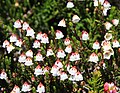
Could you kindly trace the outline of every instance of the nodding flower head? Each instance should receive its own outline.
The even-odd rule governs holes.
[[[54,39],[60,39],[64,37],[63,33],[59,30],[56,30],[56,38]]]
[[[66,24],[65,19],[63,19],[59,22],[58,26],[65,27],[66,27]]]
[[[65,7],[69,8],[73,8],[74,6],[73,2],[69,1],[67,2],[67,6]]]

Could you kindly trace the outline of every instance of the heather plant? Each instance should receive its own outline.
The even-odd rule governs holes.
[[[6,0],[8,1],[2,0],[0,2],[1,9],[0,18],[0,28],[1,32],[0,47],[0,91],[4,93],[21,93],[19,92],[38,93],[92,93],[119,93],[120,89],[120,52],[120,29],[119,20],[120,12],[118,8],[112,5],[106,0],[75,0],[71,1],[59,0],[43,0],[39,1],[33,0]]]

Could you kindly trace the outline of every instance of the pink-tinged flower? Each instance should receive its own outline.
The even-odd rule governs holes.
[[[21,28],[22,26],[21,27],[21,22],[22,21],[18,20],[16,21],[15,21],[13,26],[16,28]]]
[[[27,29],[29,26],[30,25],[26,22],[24,22],[23,25],[22,29],[24,30],[28,30]]]
[[[109,51],[104,51],[103,56],[104,59],[110,59],[111,55],[111,52]]]
[[[45,93],[45,89],[44,85],[40,82],[38,86],[37,85],[37,90],[35,90],[39,93]]]
[[[73,2],[69,1],[67,2],[67,6],[65,7],[69,8],[73,8],[74,6]]]
[[[29,57],[33,58],[33,54],[32,50],[28,50],[26,53],[26,56]]]
[[[13,33],[10,37],[10,42],[16,42],[17,40],[17,36],[14,34]]]
[[[106,30],[110,30],[110,29],[113,25],[111,23],[107,22],[105,23],[104,23]]]
[[[106,0],[105,1],[103,4],[103,7],[109,10],[111,6],[109,2]]]
[[[45,56],[50,56],[54,55],[53,51],[50,47],[50,49],[47,49],[47,55]]]
[[[20,88],[16,85],[15,85],[12,91],[14,91],[16,93],[20,93]]]
[[[41,53],[39,52],[38,52],[35,58],[35,61],[43,61],[44,58],[43,57]]]
[[[10,44],[6,46],[6,47],[9,54],[15,47]]]
[[[3,43],[3,46],[1,47],[6,48],[7,45],[10,45],[10,42],[7,40],[6,39]]]
[[[112,34],[110,33],[106,33],[104,37],[106,39],[104,40],[108,40],[112,39]]]
[[[32,83],[33,82],[35,81],[35,77],[33,75],[31,78]]]
[[[22,39],[20,39],[16,41],[15,45],[19,47],[21,47],[23,43]]]
[[[69,60],[72,61],[76,61],[80,60],[80,55],[76,52],[74,53],[72,53]]]
[[[83,78],[82,74],[78,71],[75,75],[75,81],[82,81],[83,79]]]
[[[42,34],[42,36],[41,43],[45,43],[43,44],[49,43],[49,39],[46,33]]]
[[[88,32],[84,31],[82,31],[82,38],[80,39],[85,40],[89,40],[89,36]]]
[[[72,66],[74,67],[70,68],[69,72],[71,75],[75,75],[77,73],[77,69],[76,66]]]
[[[72,51],[72,47],[73,46],[69,45],[65,48],[65,52],[67,53],[71,53]]]
[[[65,52],[61,49],[59,49],[57,53],[57,57],[60,58],[64,58],[66,56]]]
[[[55,65],[59,67],[60,68],[64,67],[63,66],[63,65],[59,59],[57,59],[55,63]]]
[[[44,66],[43,73],[46,74],[44,73],[49,72],[50,68],[51,67],[46,66],[45,68]]]
[[[22,90],[20,91],[27,92],[31,91],[31,85],[29,85],[26,81],[22,86]]]
[[[26,61],[26,56],[23,52],[19,57],[18,62],[22,63]]]
[[[30,27],[27,28],[27,32],[26,36],[30,36],[34,38],[34,34],[35,34],[34,30]]]
[[[32,47],[35,48],[40,48],[40,42],[37,40],[35,40]]]
[[[107,92],[108,92],[109,88],[109,83],[107,81],[104,85],[104,91]]]
[[[35,69],[34,75],[35,74],[36,76],[40,75],[43,75],[43,73],[42,69],[40,65],[38,65]]]
[[[117,26],[119,23],[119,19],[113,19],[112,21],[113,25]]]
[[[7,74],[3,69],[0,75],[0,79],[4,79],[7,80],[8,76],[7,78]]]
[[[93,44],[92,48],[95,49],[100,49],[100,43],[97,41],[96,40]]]
[[[70,39],[68,38],[67,37],[64,41],[64,43],[66,46],[70,44]]]
[[[89,58],[89,61],[97,63],[98,60],[99,62],[98,56],[94,53],[92,53]]]
[[[26,66],[30,66],[33,65],[32,60],[32,59],[28,57],[29,58],[26,58],[25,64]]]
[[[49,72],[51,72],[53,76],[57,76],[57,75],[59,68],[57,65],[53,65],[51,71]]]
[[[66,24],[65,19],[63,19],[59,22],[58,26],[65,27],[66,27]]]
[[[64,72],[63,71],[60,75],[60,80],[64,80],[63,81],[67,79],[68,79],[68,77],[66,73]]]
[[[104,40],[104,42],[103,40],[101,44],[104,51],[111,49],[111,45],[109,41]]]
[[[116,40],[115,40],[112,42],[113,46],[111,47],[116,48],[120,47],[120,43]]]
[[[76,23],[80,21],[80,17],[79,19],[78,15],[73,15],[72,20],[73,23]]]
[[[39,32],[36,37],[37,40],[42,40],[42,34],[43,36],[42,32]]]
[[[64,37],[63,33],[59,30],[56,30],[56,38],[54,39],[60,39]]]

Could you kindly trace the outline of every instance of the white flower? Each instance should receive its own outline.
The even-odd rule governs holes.
[[[98,0],[94,0],[94,6],[98,6]]]
[[[65,7],[69,8],[73,8],[74,6],[73,2],[69,1],[68,3],[67,1],[67,6]]]
[[[100,5],[104,5],[103,4],[105,0],[94,0],[94,6],[98,6],[100,2]]]
[[[109,2],[105,0],[104,4],[103,2],[103,7],[106,9],[110,9],[111,6]]]
[[[37,90],[35,90],[39,93],[44,93],[45,92],[45,88],[43,84],[42,85],[41,81],[37,87]]]
[[[21,47],[23,43],[22,39],[20,39],[16,41],[15,45],[19,47]]]
[[[30,25],[26,22],[24,22],[23,25],[22,29],[24,30],[28,30],[27,29],[29,26]]]
[[[82,40],[89,40],[89,35],[86,31],[82,31]]]
[[[96,49],[100,49],[100,45],[98,41],[97,41],[93,43],[93,47],[91,48]]]
[[[66,56],[65,52],[61,49],[59,49],[57,53],[57,57],[60,58],[64,58]]]
[[[43,36],[42,32],[39,32],[36,37],[37,40],[42,40],[42,34]]]
[[[57,61],[56,59],[55,65],[59,67],[60,68],[64,67],[62,66],[64,65],[60,62],[59,58]]]
[[[120,47],[120,43],[116,40],[115,40],[112,42],[113,46],[111,47],[116,48]]]
[[[56,30],[56,38],[54,39],[60,39],[64,37],[63,33],[59,30]]]
[[[75,61],[80,60],[80,55],[76,52],[74,53],[72,53],[69,60],[71,61]]]
[[[58,26],[65,27],[66,27],[66,23],[64,19],[63,19],[59,22]]]
[[[46,66],[45,68],[44,66],[43,73],[46,74],[44,73],[49,72],[50,68],[51,67]]]
[[[21,28],[22,26],[21,27],[21,22],[22,21],[19,20],[15,21],[15,22],[13,26],[16,28]]]
[[[111,55],[110,51],[104,51],[103,56],[104,59],[110,59]]]
[[[83,78],[82,74],[78,71],[75,75],[75,81],[82,81],[83,79]]]
[[[5,71],[2,71],[0,75],[0,79],[5,79],[6,81],[8,77],[7,76],[7,75]]]
[[[73,67],[69,69],[69,73],[72,75],[75,75],[77,72],[76,66],[73,66]]]
[[[33,54],[32,50],[28,50],[26,53],[26,56],[29,57],[33,58]]]
[[[22,86],[22,90],[20,91],[27,92],[31,90],[31,85],[29,85],[26,81]]]
[[[16,85],[15,85],[12,91],[14,91],[16,93],[20,93],[20,88]]]
[[[104,49],[104,51],[111,49],[111,45],[109,41],[104,40],[103,42],[102,40],[101,46],[102,44],[102,48]]]
[[[35,48],[40,48],[40,42],[37,40],[35,40],[32,47]]]
[[[112,22],[116,27],[119,23],[119,19],[113,19]]]
[[[70,39],[68,38],[67,37],[64,41],[64,43],[66,46],[70,44]]]
[[[17,36],[14,34],[13,33],[10,37],[10,42],[16,42],[17,40]]]
[[[72,18],[72,22],[75,23],[79,22],[80,20],[80,18],[76,15],[75,14]]]
[[[4,48],[8,45],[10,45],[9,41],[7,40],[6,39],[3,43],[3,46],[2,47]]]
[[[110,29],[112,26],[112,24],[108,22],[104,23],[106,30],[110,30]]]
[[[64,80],[63,81],[67,79],[68,77],[66,73],[64,72],[63,71],[60,75],[60,80]]]
[[[35,61],[43,61],[44,58],[43,57],[41,53],[39,52],[38,52],[35,58]]]
[[[112,34],[110,33],[106,33],[104,37],[106,39],[104,40],[108,40],[112,39]]]
[[[53,76],[57,76],[57,75],[59,68],[58,66],[54,65],[53,64],[51,71],[49,72],[51,72]]]
[[[99,62],[98,56],[94,53],[92,53],[89,58],[89,61],[97,63],[98,60]]]
[[[6,46],[6,47],[9,54],[15,47],[14,48],[11,44]]]
[[[49,39],[46,33],[44,33],[43,35],[42,33],[41,43],[45,43],[43,44],[49,43]]]
[[[35,74],[36,76],[40,75],[43,75],[43,72],[41,67],[40,66],[39,64],[35,69],[34,75]]]
[[[27,33],[26,36],[30,36],[34,38],[34,34],[35,34],[34,30],[32,28],[28,27],[27,29]]]
[[[72,47],[73,46],[69,45],[65,48],[65,52],[67,53],[71,53],[72,51]]]
[[[19,57],[18,62],[21,62],[19,63],[24,62],[26,61],[26,56],[23,52]]]
[[[103,15],[106,16],[107,16],[107,13],[108,9],[104,8],[103,11]]]
[[[25,64],[26,66],[30,66],[33,65],[32,60],[32,59],[28,57],[29,58],[26,58]]]
[[[51,56],[55,54],[53,52],[52,49],[47,49],[47,55],[45,56]]]

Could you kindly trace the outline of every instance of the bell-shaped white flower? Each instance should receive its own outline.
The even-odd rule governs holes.
[[[45,43],[43,44],[49,43],[49,39],[46,33],[44,33],[43,35],[42,33],[41,43]]]
[[[9,53],[15,48],[15,47],[10,44],[6,46],[8,54]]]
[[[104,51],[111,49],[111,45],[109,41],[104,40],[104,42],[103,40],[101,44]]]
[[[63,33],[59,30],[56,30],[56,38],[54,39],[60,39],[64,37]]]
[[[88,32],[84,31],[82,31],[82,38],[80,39],[85,40],[89,40],[89,36]]]
[[[65,52],[67,53],[71,53],[72,51],[72,47],[73,46],[69,45],[65,48]]]
[[[113,25],[117,26],[119,23],[119,19],[113,19],[112,21]]]
[[[110,29],[113,25],[111,23],[107,22],[105,23],[104,23],[106,30],[110,30]]]
[[[73,8],[74,6],[73,2],[69,1],[67,2],[67,6],[65,7],[69,8]]]
[[[29,26],[30,25],[26,22],[24,22],[23,25],[22,29],[24,30],[28,30],[27,29]]]
[[[113,46],[111,47],[116,48],[120,47],[120,43],[116,40],[115,40],[112,42]]]
[[[43,36],[42,32],[39,32],[36,37],[37,40],[42,40],[42,36]]]
[[[47,55],[45,56],[50,56],[54,55],[53,50],[51,49],[47,49]]]
[[[16,41],[15,45],[19,47],[21,47],[23,43],[22,39],[20,39]]]
[[[23,52],[19,57],[18,62],[22,63],[26,61],[26,56]]]
[[[96,40],[93,44],[92,48],[95,49],[100,49],[100,43],[97,41]]]
[[[108,40],[112,39],[112,34],[110,33],[106,33],[104,37],[106,39],[104,40]]]
[[[66,46],[70,44],[70,39],[68,38],[67,37],[64,41],[64,43]]]
[[[35,58],[35,61],[43,61],[44,58],[43,57],[41,53],[39,52],[38,52]]]
[[[94,53],[92,53],[89,58],[89,61],[97,63],[99,61],[98,56]]]
[[[16,21],[15,21],[13,26],[16,28],[21,28],[22,26],[21,27],[21,22],[22,21],[18,20]]]
[[[44,66],[43,73],[46,74],[44,73],[49,72],[50,68],[51,67],[46,66],[45,68]]]
[[[35,40],[32,47],[35,48],[40,48],[40,42],[37,40]]]
[[[41,67],[40,66],[39,64],[35,69],[34,75],[35,74],[36,76],[40,75],[43,75],[43,72]]]
[[[7,78],[7,74],[3,69],[2,72],[0,74],[0,79],[4,79],[7,80],[8,76]]]
[[[17,36],[14,34],[13,33],[10,37],[10,42],[16,42],[17,40]]]
[[[35,90],[39,93],[45,93],[45,89],[44,85],[40,82],[38,86],[37,85],[37,90]]]
[[[20,93],[20,88],[16,85],[15,85],[12,91],[14,92],[12,93]]]
[[[10,45],[10,42],[7,40],[6,39],[3,43],[2,47],[5,48],[6,48],[7,45]]]
[[[72,18],[72,22],[75,23],[79,22],[80,20],[80,18],[76,15],[75,14]]]
[[[64,58],[66,56],[65,52],[61,49],[59,49],[57,53],[57,57],[60,58]]]
[[[34,30],[30,27],[27,28],[27,32],[26,36],[30,36],[34,38],[34,34],[35,34]]]
[[[49,72],[51,72],[53,76],[57,76],[58,70],[59,72],[59,67],[55,65],[53,65],[51,71]]]
[[[58,24],[58,26],[65,27],[66,27],[66,24],[65,19],[62,19]]]
[[[63,66],[63,65],[59,59],[57,59],[55,63],[55,65],[59,67],[60,68],[64,67]]]
[[[68,77],[66,73],[64,72],[63,71],[60,75],[60,80],[64,80],[63,81],[67,79],[68,79]]]
[[[75,75],[75,81],[82,81],[83,79],[83,78],[82,74],[78,71]]]
[[[26,56],[29,57],[33,58],[33,54],[32,50],[28,50],[26,53]]]
[[[22,86],[22,90],[20,91],[27,92],[31,91],[31,85],[29,85],[26,81]]]
[[[71,69],[70,67],[69,74],[74,75],[78,72],[77,71],[76,66],[73,66]]]
[[[80,55],[76,52],[74,53],[72,53],[69,60],[72,61],[76,61],[80,60]]]
[[[109,2],[105,0],[104,4],[103,2],[103,7],[107,9],[110,9],[111,6]]]
[[[33,65],[32,60],[32,59],[28,57],[29,58],[26,58],[25,64],[26,66],[30,66]]]
[[[111,55],[110,51],[104,51],[103,56],[104,59],[110,59]]]

